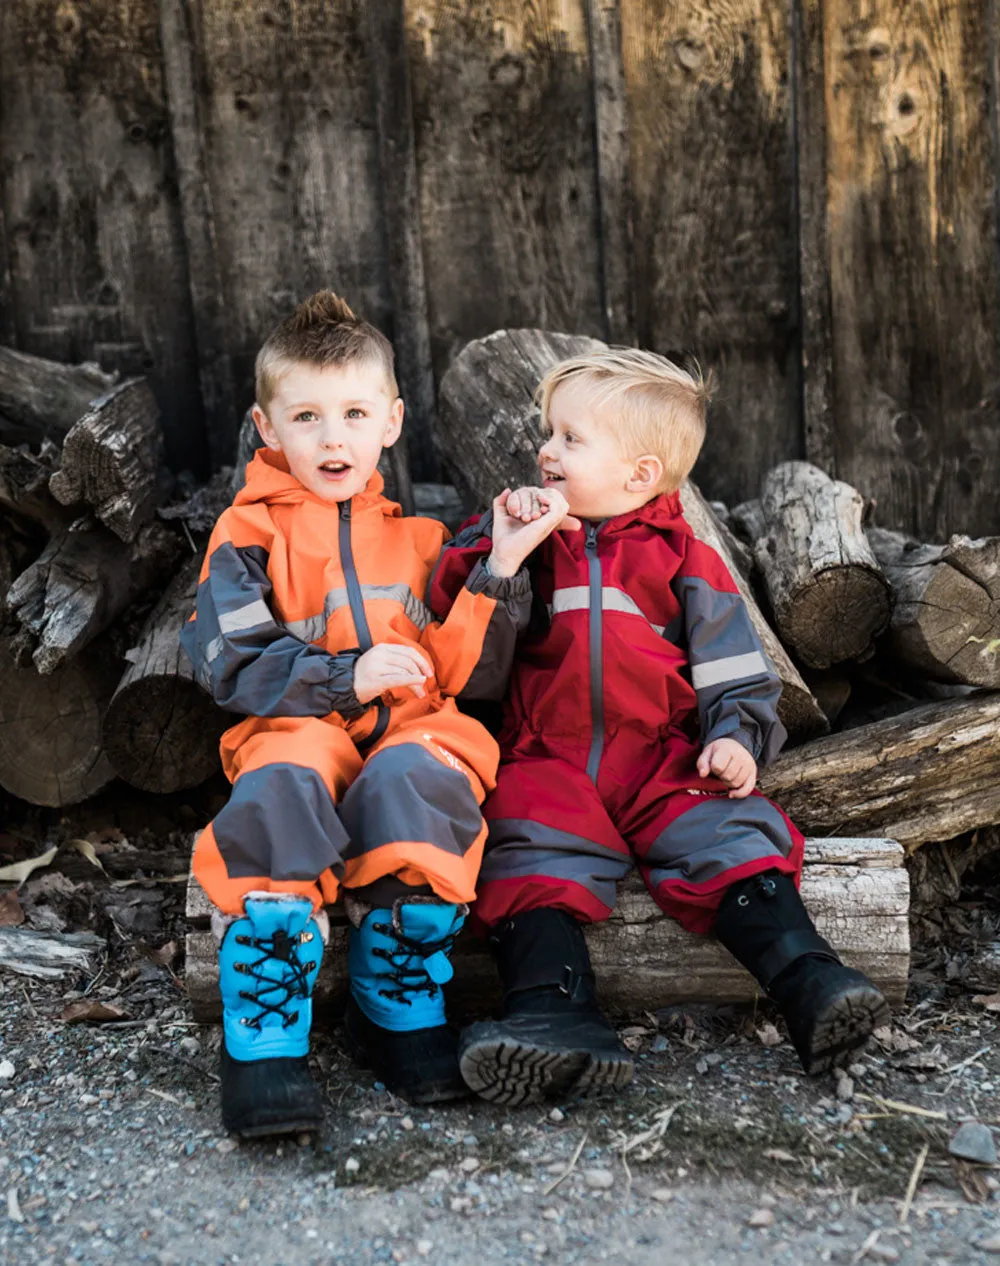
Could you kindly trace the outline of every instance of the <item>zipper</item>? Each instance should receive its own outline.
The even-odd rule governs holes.
[[[601,525],[587,523],[585,530],[585,551],[588,567],[589,597],[589,667],[592,734],[586,769],[587,776],[596,784],[604,747],[605,725],[603,691],[603,587],[601,566],[597,551],[597,535]]]
[[[354,561],[351,540],[351,526],[352,514],[351,499],[338,504],[338,537],[341,565],[344,572],[349,604],[356,632],[359,647],[363,653],[371,649],[373,642],[367,620],[362,593]],[[379,698],[375,725],[370,734],[356,743],[359,751],[367,750],[381,738],[388,726],[390,715],[388,706]]]

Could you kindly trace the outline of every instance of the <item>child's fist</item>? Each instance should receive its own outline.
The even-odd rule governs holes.
[[[424,682],[433,675],[433,670],[425,655],[414,647],[379,642],[356,660],[354,676],[354,692],[360,703],[367,703],[389,689],[404,687],[409,687],[417,697],[423,697],[425,693]]]
[[[742,744],[733,739],[721,738],[709,743],[704,749],[697,762],[697,769],[700,776],[718,778],[730,788],[729,798],[745,798],[753,791],[757,778],[757,765],[750,753]]]
[[[569,508],[565,498],[558,490],[525,487],[512,492],[506,488],[493,502],[494,517],[492,534],[493,546],[489,559],[490,570],[494,575],[508,577],[514,575],[531,552],[553,531],[560,527],[575,530],[582,526],[580,521],[569,514]]]

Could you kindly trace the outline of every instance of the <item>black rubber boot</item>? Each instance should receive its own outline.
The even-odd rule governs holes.
[[[720,942],[751,972],[778,1007],[787,1024],[790,1038],[807,1074],[815,1075],[847,1062],[853,1052],[863,1047],[874,1030],[889,1023],[890,1011],[884,996],[863,973],[845,966],[829,943],[818,934],[791,877],[771,870],[729,887],[719,908],[714,931]]]
[[[282,1057],[249,1062],[238,1061],[230,1056],[223,1041],[221,1056],[221,1106],[224,1126],[228,1131],[249,1138],[318,1131],[323,1123],[323,1106],[319,1091],[309,1070],[307,1057],[291,1058]]]
[[[460,1075],[457,1054],[458,1034],[450,1024],[408,1031],[395,1032],[378,1026],[367,1017],[351,993],[344,1014],[344,1037],[349,1050],[358,1063],[372,1070],[391,1092],[414,1104],[441,1102],[467,1097],[468,1089]]]
[[[503,1019],[471,1025],[462,1034],[459,1049],[460,1070],[467,1085],[485,1100],[516,1106],[548,1098],[628,1085],[634,1074],[634,1062],[597,1006],[594,976],[582,928],[571,915],[556,909],[537,909],[513,916],[498,927],[490,937],[504,987]]]

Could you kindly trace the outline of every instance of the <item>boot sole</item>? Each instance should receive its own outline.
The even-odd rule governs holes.
[[[308,1133],[314,1134],[319,1131],[323,1122],[314,1118],[300,1118],[283,1122],[267,1123],[243,1127],[224,1123],[228,1131],[244,1139],[256,1139],[295,1134]]]
[[[458,1058],[464,1082],[479,1096],[491,1102],[517,1107],[551,1098],[596,1092],[603,1089],[620,1088],[628,1084],[634,1076],[634,1064],[625,1056],[594,1057],[587,1052],[568,1048],[550,1048],[511,1039],[509,1032],[490,1033],[488,1024],[463,1047]]]
[[[846,990],[832,1001],[817,1022],[811,1035],[807,1056],[802,1060],[807,1074],[813,1076],[829,1071],[847,1062],[850,1056],[864,1047],[874,1030],[889,1024],[891,1016],[890,1007],[882,995],[874,986],[858,985]]]

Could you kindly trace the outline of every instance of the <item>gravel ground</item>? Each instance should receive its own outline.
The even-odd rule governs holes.
[[[845,1076],[807,1080],[768,1009],[685,1007],[640,1017],[620,1029],[639,1060],[635,1085],[613,1098],[510,1111],[472,1101],[438,1110],[410,1108],[350,1064],[333,1032],[317,1034],[314,1064],[329,1103],[323,1135],[278,1143],[240,1143],[223,1134],[217,1108],[218,1031],[193,1024],[181,986],[182,884],[173,881],[185,838],[156,823],[96,828],[91,818],[45,823],[42,835],[0,835],[0,862],[61,844],[57,860],[0,903],[0,918],[50,930],[95,930],[108,947],[97,973],[44,982],[0,971],[0,1256],[2,1263],[296,1263],[614,1261],[645,1262],[981,1262],[1000,1260],[1000,1167],[954,1157],[948,1148],[963,1121],[980,1123],[980,1146],[991,1148],[1000,1122],[1000,996],[977,980],[977,951],[997,941],[995,888],[963,904],[952,928],[940,917],[917,955],[908,1004]],[[105,1022],[66,1022],[66,1007],[108,1007]],[[104,871],[71,841],[87,839]],[[904,1200],[916,1165],[920,1170],[909,1209]],[[160,850],[162,874],[150,860],[153,841]]]

